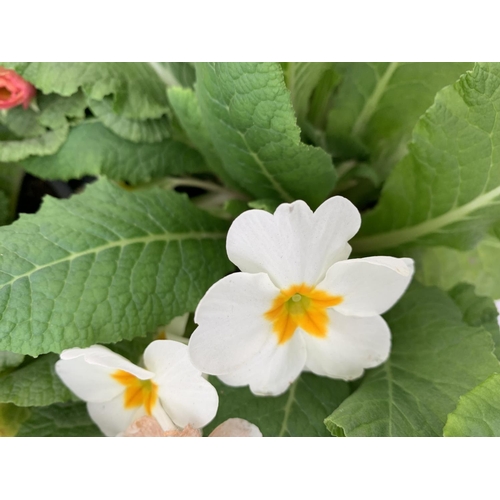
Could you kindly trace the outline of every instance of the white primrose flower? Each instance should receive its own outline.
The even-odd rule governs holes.
[[[153,416],[165,431],[174,431],[189,425],[201,429],[214,418],[218,407],[218,396],[215,389],[192,364],[189,358],[187,346],[178,342],[167,340],[159,340],[151,343],[144,352],[144,362],[146,369],[137,366],[104,346],[96,345],[84,349],[76,348],[66,350],[61,353],[61,358],[55,365],[56,372],[63,381],[77,396],[86,401],[89,414],[105,435],[114,436],[125,431],[132,422],[145,415]]]
[[[213,285],[200,302],[195,314],[195,322],[199,325],[189,341],[189,352],[194,365],[205,373],[216,375],[225,383],[232,386],[249,385],[252,392],[258,395],[280,395],[305,369],[318,375],[349,380],[360,377],[366,368],[376,367],[387,359],[390,349],[390,330],[381,315],[394,305],[410,283],[413,273],[413,261],[407,258],[375,257],[347,260],[352,250],[348,242],[359,230],[361,219],[357,208],[345,198],[337,196],[326,201],[314,212],[302,201],[279,205],[274,215],[261,210],[250,210],[237,217],[230,228],[227,239],[227,251],[229,258],[242,272],[229,275]]]

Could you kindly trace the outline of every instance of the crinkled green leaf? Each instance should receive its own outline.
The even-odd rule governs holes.
[[[42,95],[37,97],[37,102],[40,109],[37,119],[40,124],[51,129],[56,129],[62,127],[67,123],[68,119],[83,119],[85,116],[85,109],[87,106],[87,97],[80,91],[68,97],[61,96],[57,94]]]
[[[133,142],[156,143],[170,137],[169,126],[169,121],[167,117],[163,116],[157,119],[152,119],[140,120],[127,118],[118,114],[113,111],[112,100],[107,97],[101,101],[92,100],[89,104],[92,111],[106,127],[113,131],[116,135]]]
[[[31,413],[28,419],[23,422],[17,434],[20,437],[103,437],[102,433],[89,417],[85,403],[81,402],[73,402],[71,403],[59,403],[44,407],[36,407],[31,409]]]
[[[325,72],[333,68],[333,63],[329,62],[290,62],[286,64],[285,75],[286,83],[291,95],[292,104],[299,122],[305,119],[309,111],[311,95]]]
[[[467,282],[475,285],[477,292],[481,295],[491,296],[495,299],[500,299],[500,240],[493,236],[486,236],[474,249],[467,251],[461,251],[445,247],[439,247],[417,248],[411,255],[417,261],[416,276],[422,283],[429,285],[435,285],[447,290],[460,282]]]
[[[500,364],[493,354],[493,344],[490,334],[482,327],[473,327],[464,322],[462,312],[448,295],[436,288],[428,288],[414,282],[398,304],[385,316],[392,333],[392,347],[389,360],[383,365],[368,372],[357,390],[340,405],[324,422],[333,434],[344,433],[348,436],[441,436],[448,415],[456,407],[459,397],[475,387],[493,373],[500,370]]]
[[[168,104],[165,93],[165,85],[154,70],[148,63],[134,62],[60,62],[53,63],[33,62],[31,63],[1,63],[2,66],[15,69],[22,76],[46,94],[55,93],[65,96],[75,94],[81,87],[90,99],[100,100],[109,95],[113,95],[113,106],[116,113],[121,114],[128,118],[137,119],[159,118],[168,111]]]
[[[328,154],[323,150],[302,144],[300,140],[300,130],[297,126],[289,94],[284,83],[282,70],[278,64],[270,63],[197,63],[197,79],[196,90],[203,118],[216,150],[222,159],[227,173],[242,189],[258,198],[274,198],[290,201],[301,198],[316,208],[327,196],[335,183],[335,172]]]
[[[495,355],[500,359],[500,330],[498,322],[498,312],[492,298],[476,295],[474,286],[466,283],[460,283],[453,287],[448,293],[452,299],[462,312],[464,321],[471,326],[482,326],[490,333],[495,344]]]
[[[13,353],[6,351],[0,351],[0,372],[10,368],[14,368],[22,363],[25,357],[21,354]]]
[[[48,130],[41,135],[32,138],[7,140],[0,142],[0,163],[17,162],[25,159],[32,155],[39,156],[52,155],[57,152],[68,136],[68,125],[54,130]]]
[[[449,414],[444,430],[444,437],[500,437],[500,374],[494,374],[482,383],[460,398],[457,407],[453,412]]]
[[[17,164],[6,164],[0,163],[0,225],[4,225],[10,223],[15,218],[18,198],[24,176],[24,170]]]
[[[408,155],[398,164],[385,184],[379,203],[374,211],[365,216],[359,237],[352,241],[357,252],[370,253],[404,245],[442,245],[464,250],[474,246],[494,223],[500,220],[500,122],[498,118],[500,102],[500,63],[476,64],[473,71],[463,76],[457,83],[438,92],[434,104],[422,117],[415,128]]]
[[[321,377],[308,373],[303,373],[284,395],[276,397],[262,397],[253,395],[248,388],[237,388],[227,386],[214,377],[210,378],[212,383],[217,389],[219,394],[219,408],[216,418],[204,431],[204,435],[208,435],[216,426],[230,418],[243,418],[258,426],[264,436],[284,436],[289,437],[310,436],[329,436],[323,424],[324,417],[341,403],[349,394],[348,384],[343,381]]]
[[[337,63],[334,70],[341,76],[341,82],[334,99],[334,106],[329,116],[327,132],[330,146],[339,157],[365,156],[369,155],[373,166],[382,178],[386,177],[392,168],[406,153],[406,145],[410,138],[412,130],[418,119],[433,102],[436,92],[445,86],[453,83],[466,71],[472,68],[472,63]]]
[[[79,124],[72,129],[67,140],[55,156],[29,158],[22,163],[25,169],[32,174],[40,178],[65,180],[82,177],[86,175],[103,175],[116,180],[127,181],[133,185],[145,183],[167,176],[206,171],[207,169],[202,157],[193,149],[182,143],[169,139],[153,144],[143,143],[137,144],[126,140],[116,135],[101,124],[92,122]]]
[[[38,121],[39,113],[30,108],[28,109],[18,106],[9,110],[3,114],[0,113],[0,122],[10,130],[20,141],[24,138],[32,138],[41,136],[47,132],[46,128]],[[3,143],[0,143],[0,150],[3,149]]]
[[[60,357],[54,354],[48,354],[38,358],[31,363],[5,375],[0,374],[0,403],[12,403],[18,406],[46,406],[53,403],[69,401],[75,399],[71,392],[58,377],[53,366]]]
[[[30,411],[26,408],[20,408],[12,404],[0,404],[0,437],[9,437],[16,436],[22,424],[30,415]]]
[[[170,322],[172,318],[193,310],[210,285],[232,269],[225,252],[226,222],[215,218],[195,207],[182,195],[157,188],[130,192],[120,188],[105,180],[101,180],[86,188],[84,193],[63,201],[47,197],[37,215],[23,215],[11,225],[0,228],[0,349],[32,355],[78,346],[83,347],[98,343],[111,343],[140,336]]]
[[[207,129],[203,122],[201,113],[196,95],[191,89],[186,89],[179,87],[169,88],[167,93],[171,105],[184,130],[192,143],[200,152],[204,157],[213,172],[223,180],[226,185],[231,186],[236,185],[226,173],[221,159],[215,150],[214,146]]]

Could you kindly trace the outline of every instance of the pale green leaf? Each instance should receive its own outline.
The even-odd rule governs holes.
[[[169,88],[167,93],[171,105],[190,141],[204,157],[213,172],[223,180],[226,185],[231,186],[236,185],[226,173],[220,156],[216,152],[208,131],[202,120],[201,113],[196,95],[191,89],[186,89],[179,87]]]
[[[282,70],[278,64],[270,63],[197,63],[197,79],[196,90],[203,118],[216,150],[222,159],[227,173],[242,189],[258,198],[280,199],[288,202],[298,199],[303,199],[315,208],[328,196],[335,182],[335,173],[329,156],[323,150],[302,144],[300,140],[300,130],[297,126],[289,94],[284,83]]]
[[[482,383],[460,398],[457,407],[448,417],[444,430],[444,437],[500,437],[500,374],[494,374]]]
[[[119,137],[99,123],[92,122],[81,124],[72,128],[67,141],[54,156],[29,158],[23,162],[24,169],[39,178],[67,180],[88,175],[103,175],[116,180],[126,181],[133,185],[146,183],[165,176],[207,171],[207,168],[202,157],[193,149],[182,143],[169,139],[153,144],[143,143],[137,144]]]
[[[208,288],[232,269],[225,252],[226,223],[209,215],[193,206],[185,196],[158,188],[129,192],[105,180],[101,180],[86,188],[84,193],[63,201],[46,197],[40,211],[33,215],[23,215],[11,225],[0,228],[0,349],[32,355],[78,346],[84,347],[97,343],[110,343],[143,335],[169,323],[172,318],[193,310]]]
[[[22,76],[45,94],[56,93],[66,97],[76,93],[81,88],[90,99],[100,100],[109,95],[113,95],[113,107],[115,112],[128,118],[137,119],[159,118],[168,111],[168,104],[165,93],[165,85],[154,70],[148,63],[136,62],[59,62],[53,63],[34,62],[30,63],[0,63],[5,67],[13,68]]]
[[[68,136],[68,125],[54,130],[48,130],[41,135],[35,137],[24,139],[16,139],[0,141],[0,163],[17,162],[25,159],[32,155],[39,156],[51,155],[57,152]]]
[[[18,106],[0,114],[0,123],[9,129],[20,140],[24,138],[30,138],[39,137],[48,131],[46,129],[38,120],[39,113],[30,108],[28,109]],[[0,142],[0,150],[4,147]]]
[[[40,124],[51,129],[56,129],[62,127],[67,123],[68,119],[83,119],[85,116],[85,109],[87,106],[87,98],[82,92],[78,92],[68,97],[61,96],[57,94],[41,95],[37,97],[37,102],[40,110],[37,119]]]
[[[438,286],[446,291],[459,282],[467,282],[475,285],[478,294],[500,299],[500,240],[493,236],[486,236],[474,249],[463,252],[452,248],[440,247],[417,248],[410,255],[417,261],[416,272],[416,278],[425,284]]]
[[[150,63],[161,78],[169,87],[175,87],[179,86],[184,87],[193,87],[196,80],[196,75],[194,63],[186,62],[161,62],[157,63]]]
[[[153,143],[160,142],[170,136],[169,127],[169,121],[167,117],[163,116],[157,119],[150,119],[140,120],[127,118],[114,112],[111,99],[106,98],[101,101],[92,100],[89,104],[92,111],[104,125],[117,135],[132,142],[140,142]]]
[[[448,293],[452,299],[462,312],[464,322],[471,326],[481,326],[489,332],[495,344],[495,354],[500,360],[500,330],[498,322],[498,312],[494,302],[491,298],[477,295],[474,286],[466,283],[460,283],[453,287]]]
[[[338,156],[349,158],[353,156],[369,156],[372,164],[382,178],[386,177],[394,165],[404,156],[411,132],[418,119],[433,102],[436,92],[445,86],[453,83],[466,71],[472,68],[472,63],[337,63],[334,70],[341,76],[341,82],[334,99],[333,109],[329,115],[327,132],[330,146]]]
[[[0,372],[10,368],[14,368],[22,363],[24,359],[24,355],[13,353],[6,351],[0,351]]]
[[[285,77],[286,83],[291,95],[292,104],[299,122],[299,123],[305,119],[309,111],[311,95],[326,71],[333,68],[333,63],[329,62],[290,62],[286,64]]]
[[[248,388],[238,388],[226,386],[213,376],[211,380],[219,392],[219,408],[216,418],[204,431],[204,435],[208,435],[216,426],[230,418],[243,418],[256,425],[261,431],[264,436],[290,436],[294,437],[305,436],[329,436],[323,424],[324,417],[339,405],[349,394],[348,384],[343,381],[321,377],[305,372],[290,388],[285,394],[277,397],[263,397],[253,395]]]
[[[456,407],[459,397],[476,386],[493,373],[500,370],[500,364],[493,354],[493,343],[490,335],[483,327],[473,327],[464,322],[462,312],[449,296],[436,288],[430,288],[414,283],[396,306],[385,316],[392,333],[392,347],[389,360],[383,365],[368,372],[357,390],[341,404],[325,422],[330,431],[337,435],[343,433],[348,436],[441,436],[448,414]]]
[[[72,403],[60,403],[44,407],[38,407],[32,408],[29,418],[23,422],[17,434],[20,437],[103,437],[102,433],[89,417],[85,403],[81,402],[76,402]]]
[[[477,64],[472,72],[465,75],[454,85],[447,87],[438,93],[434,104],[419,121],[414,131],[408,154],[395,168],[385,185],[379,203],[374,211],[365,216],[359,238],[353,239],[353,247],[357,252],[370,253],[404,245],[442,245],[464,250],[474,246],[494,223],[500,220],[500,122],[498,118],[500,102],[500,63]]]
[[[18,406],[46,406],[53,403],[70,401],[76,398],[59,378],[55,372],[54,365],[60,356],[53,354],[41,356],[29,364],[4,375],[0,374],[0,403],[12,403]]]

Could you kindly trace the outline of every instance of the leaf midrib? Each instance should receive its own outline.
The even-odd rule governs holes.
[[[392,62],[388,66],[382,76],[378,81],[369,97],[365,102],[364,106],[357,118],[351,130],[352,135],[358,137],[362,135],[367,124],[376,110],[377,106],[385,91],[393,74],[400,63]]]
[[[187,233],[179,233],[151,234],[144,236],[113,241],[101,246],[95,247],[79,252],[71,253],[67,256],[57,260],[41,265],[34,265],[34,268],[27,272],[13,277],[13,279],[0,285],[0,289],[13,283],[18,280],[31,275],[46,268],[52,267],[64,262],[69,262],[83,256],[101,252],[113,248],[123,247],[138,243],[142,243],[147,244],[159,241],[163,241],[167,242],[174,241],[182,241],[192,239],[196,240],[203,239],[217,239],[226,237],[226,233],[214,232],[215,233],[205,232],[189,232]],[[1,271],[8,274],[5,270]]]
[[[447,226],[465,219],[469,214],[486,206],[496,198],[500,196],[500,185],[498,187],[484,194],[479,196],[472,201],[453,210],[451,210],[442,215],[413,226],[359,238],[353,240],[352,245],[356,252],[363,253],[395,247],[410,242],[427,235],[434,233]]]

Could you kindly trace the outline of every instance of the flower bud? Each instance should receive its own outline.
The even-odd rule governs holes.
[[[10,70],[0,67],[0,109],[9,109],[22,104],[26,110],[36,93],[35,87],[25,80],[13,70]]]

